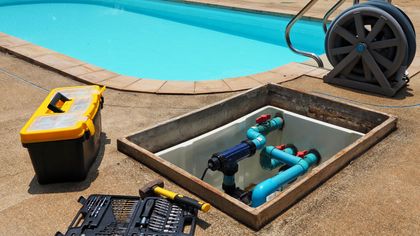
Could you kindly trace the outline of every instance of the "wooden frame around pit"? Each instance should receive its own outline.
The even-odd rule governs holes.
[[[397,118],[391,115],[309,94],[273,84],[268,84],[245,92],[203,108],[189,113],[119,139],[117,144],[118,150],[145,164],[154,170],[210,203],[222,211],[238,220],[253,229],[258,230],[302,198],[345,166],[353,159],[359,156],[394,130],[397,125]],[[316,167],[270,201],[255,209],[225,194],[219,190],[171,163],[155,155],[154,153],[190,139],[228,123],[266,105],[271,105],[303,115],[364,133],[366,134],[320,165]]]

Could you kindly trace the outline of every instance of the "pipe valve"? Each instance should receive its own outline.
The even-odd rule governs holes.
[[[266,122],[271,119],[271,115],[269,114],[264,114],[262,115],[257,118],[256,119],[256,123],[259,124]]]

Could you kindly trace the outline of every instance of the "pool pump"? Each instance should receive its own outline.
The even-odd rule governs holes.
[[[256,150],[257,150],[255,144],[248,140],[244,140],[239,144],[232,147],[226,150],[212,155],[208,162],[208,168],[213,171],[218,171],[222,172],[224,176],[223,179],[222,189],[228,194],[236,198],[241,198],[243,191],[236,187],[234,175],[238,172],[239,167],[238,162],[255,154]]]
[[[244,196],[244,191],[236,187],[234,175],[238,172],[239,165],[237,164],[242,160],[254,155],[256,151],[263,148],[266,143],[266,135],[272,131],[280,129],[283,127],[283,120],[278,114],[273,118],[268,114],[259,116],[256,120],[256,125],[248,129],[247,134],[247,139],[232,147],[220,152],[214,153],[208,161],[208,165],[201,178],[204,179],[207,170],[218,171],[222,172],[224,176],[222,186],[223,190],[229,195],[238,199],[242,199]]]

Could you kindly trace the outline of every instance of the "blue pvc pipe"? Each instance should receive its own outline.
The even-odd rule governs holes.
[[[273,146],[268,146],[265,148],[268,155],[272,157],[272,159],[276,159],[287,165],[291,166],[295,165],[303,159],[301,158],[290,154],[281,150],[280,150]]]
[[[261,205],[266,202],[267,196],[273,193],[283,186],[295,179],[299,176],[307,172],[310,166],[315,164],[319,158],[313,153],[309,153],[302,159],[295,164],[286,170],[280,173],[275,176],[265,180],[257,185],[253,190],[252,195],[252,202],[251,207],[257,207]]]
[[[272,158],[272,156],[268,151],[267,153],[267,148],[265,148],[261,151],[260,156],[260,164],[262,168],[268,170],[273,170],[285,164],[280,160],[275,158]],[[285,148],[283,151],[288,154],[292,155],[296,155],[295,150],[292,148]]]
[[[270,132],[277,129],[281,129],[283,126],[283,119],[279,117],[274,117],[274,118],[268,121],[261,124],[256,125],[248,129],[247,134],[247,138],[252,141],[255,145],[257,150],[262,148],[264,147],[266,143],[266,139],[265,135],[266,135]]]
[[[252,207],[257,207],[261,205],[266,202],[266,198],[271,194],[276,191],[284,185],[293,180],[298,176],[304,173],[304,169],[300,165],[296,165],[292,167],[271,178],[267,179],[260,183],[253,189],[252,196]]]
[[[313,153],[307,153],[309,154],[305,155],[303,160],[308,163],[309,166],[316,165],[314,164],[318,163],[320,157]]]
[[[254,144],[257,150],[260,149],[265,146],[266,142],[266,140],[265,136],[261,134],[258,130],[255,130],[258,128],[252,127],[247,131],[247,138],[251,140]]]

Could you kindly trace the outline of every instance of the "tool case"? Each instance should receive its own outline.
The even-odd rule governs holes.
[[[78,181],[84,180],[99,151],[101,143],[101,112],[104,100],[102,94],[105,89],[98,86],[79,86],[71,87],[59,88],[52,90],[25,125],[20,132],[22,145],[27,148],[39,183],[44,184],[57,182]]]
[[[57,232],[55,236],[77,236],[81,235],[88,236],[99,235],[103,236],[107,235],[118,236],[166,236],[187,236],[194,235],[198,210],[181,205],[178,205],[162,197],[149,197],[142,199],[138,197],[130,196],[96,195],[90,195],[87,199],[80,197],[78,201],[83,205],[76,215],[65,234]]]

